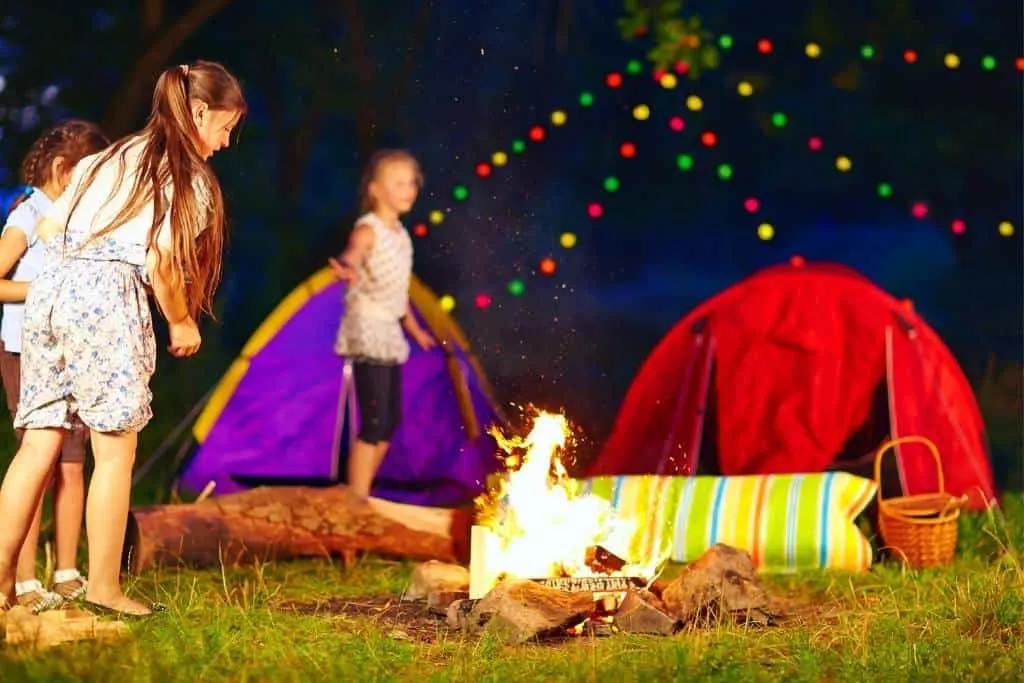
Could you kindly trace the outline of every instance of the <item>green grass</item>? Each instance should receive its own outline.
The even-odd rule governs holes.
[[[822,572],[769,579],[769,588],[791,616],[776,627],[757,629],[727,626],[664,637],[577,638],[555,645],[504,646],[488,638],[465,637],[421,617],[412,621],[365,599],[371,596],[400,596],[413,565],[366,557],[350,571],[328,561],[301,561],[231,569],[154,571],[130,581],[131,592],[167,602],[170,613],[130,626],[130,636],[113,644],[84,642],[45,651],[0,650],[0,681],[216,681],[403,680],[454,681],[556,680],[560,681],[635,680],[797,681],[842,680],[1017,680],[1024,657],[1024,497],[1007,499],[1004,518],[981,516],[963,519],[959,560],[948,569],[908,572],[895,565],[879,565],[862,577]],[[324,601],[345,597],[363,608],[339,614],[325,608],[309,615],[286,606],[293,601]]]

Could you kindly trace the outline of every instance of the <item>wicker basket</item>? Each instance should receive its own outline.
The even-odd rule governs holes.
[[[879,532],[886,547],[912,567],[917,568],[931,567],[950,563],[955,555],[960,511],[967,501],[967,496],[958,498],[946,493],[940,456],[935,444],[925,437],[909,436],[887,441],[879,448],[875,460],[875,477],[877,489]],[[891,449],[910,442],[926,446],[936,463],[939,492],[886,499],[882,497],[881,467],[883,457]]]

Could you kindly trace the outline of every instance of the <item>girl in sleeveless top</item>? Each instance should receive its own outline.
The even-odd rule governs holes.
[[[70,182],[73,170],[80,160],[105,148],[110,143],[95,125],[82,120],[68,120],[46,131],[30,147],[20,170],[27,190],[13,205],[0,235],[0,277],[0,299],[3,303],[3,318],[0,327],[0,372],[11,417],[15,419],[20,393],[22,324],[29,283],[38,276],[44,261],[44,247],[36,232],[36,226]],[[76,567],[84,505],[84,470],[88,433],[84,428],[69,432],[62,445],[58,465],[52,473],[56,560],[52,591],[46,590],[35,574],[42,506],[37,507],[31,526],[18,558],[16,592],[18,604],[35,613],[57,608],[84,595],[87,583]],[[22,440],[25,431],[18,428],[15,432],[17,443]]]
[[[365,172],[361,188],[363,216],[358,219],[347,248],[340,258],[328,260],[338,277],[348,283],[345,299],[345,311],[338,330],[335,351],[352,361],[360,422],[358,439],[349,457],[347,482],[352,491],[364,499],[369,497],[374,478],[387,452],[390,440],[401,420],[401,367],[409,357],[410,349],[403,330],[423,349],[435,347],[435,340],[421,326],[410,308],[408,295],[413,263],[412,241],[398,217],[410,210],[417,197],[422,178],[418,162],[405,150],[382,150],[373,157]]]
[[[0,488],[0,607],[14,587],[14,559],[24,539],[67,430],[83,422],[91,431],[94,467],[85,507],[90,573],[84,604],[96,612],[138,616],[154,613],[155,608],[127,597],[120,587],[120,571],[138,433],[152,417],[149,381],[155,369],[156,345],[148,298],[150,287],[169,328],[171,354],[180,358],[195,354],[201,343],[197,320],[201,312],[209,313],[220,274],[225,221],[222,193],[208,160],[214,152],[228,146],[232,132],[247,108],[237,80],[221,64],[200,61],[167,69],[157,79],[150,118],[143,129],[116,142],[107,150],[83,159],[75,168],[70,183],[36,228],[47,252],[44,266],[28,292],[24,316],[20,399],[14,427],[25,429],[25,436]]]

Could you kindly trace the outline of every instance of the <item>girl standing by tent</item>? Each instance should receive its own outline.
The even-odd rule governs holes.
[[[345,311],[339,327],[335,351],[352,361],[360,420],[359,434],[349,458],[347,483],[353,492],[364,499],[369,497],[374,478],[387,452],[391,438],[401,419],[401,366],[408,360],[410,349],[402,328],[424,349],[432,348],[436,342],[419,324],[409,304],[409,291],[413,261],[412,240],[398,217],[412,209],[422,182],[422,175],[417,160],[406,150],[381,150],[370,160],[361,183],[361,210],[365,213],[357,221],[346,250],[339,259],[328,260],[336,274],[349,283],[345,298]]]
[[[95,465],[86,506],[90,578],[85,602],[100,611],[143,616],[154,609],[122,594],[119,577],[138,433],[151,418],[149,381],[154,369],[156,348],[145,285],[148,277],[161,312],[168,319],[171,354],[180,357],[194,355],[201,343],[196,317],[209,308],[220,275],[225,213],[219,184],[206,160],[227,144],[246,107],[237,79],[219,64],[201,61],[164,70],[157,81],[149,121],[142,131],[119,140],[105,152],[86,158],[76,167],[68,187],[36,228],[48,251],[48,261],[28,292],[24,320],[21,393],[15,426],[27,430],[0,489],[0,597],[9,598],[14,581],[14,559],[25,537],[66,431],[80,420],[90,429]]]
[[[9,279],[0,280],[0,299],[3,303],[3,318],[0,327],[0,372],[11,417],[15,417],[19,398],[22,321],[29,282],[35,279],[43,265],[44,249],[35,232],[37,223],[69,184],[73,168],[82,158],[100,151],[110,143],[92,123],[70,120],[52,128],[37,139],[30,148],[22,164],[21,176],[28,189],[15,202],[0,235],[0,277],[10,275]],[[84,504],[84,466],[87,434],[84,429],[75,429],[68,434],[61,447],[59,464],[54,473],[54,494],[53,499],[56,542],[56,567],[53,591],[47,591],[36,577],[36,560],[42,505],[37,507],[31,526],[18,558],[16,591],[18,603],[35,613],[59,607],[65,600],[74,600],[84,594],[87,582],[76,567]],[[16,429],[16,439],[20,443],[24,430]]]

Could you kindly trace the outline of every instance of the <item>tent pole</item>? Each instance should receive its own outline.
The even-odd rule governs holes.
[[[686,394],[691,383],[695,362],[692,358],[687,365],[685,374],[679,388],[673,410],[672,419],[658,463],[657,474],[663,474],[671,453],[675,439],[675,434],[682,417],[683,408]],[[703,344],[703,333],[696,333],[694,343],[698,347]]]
[[[351,419],[354,407],[351,400],[353,372],[351,360],[345,359],[341,375],[338,406],[337,410],[332,452],[330,480],[339,482],[339,461],[341,444],[347,408]],[[355,428],[354,423],[350,423],[350,454],[351,452],[352,440],[351,435]]]

